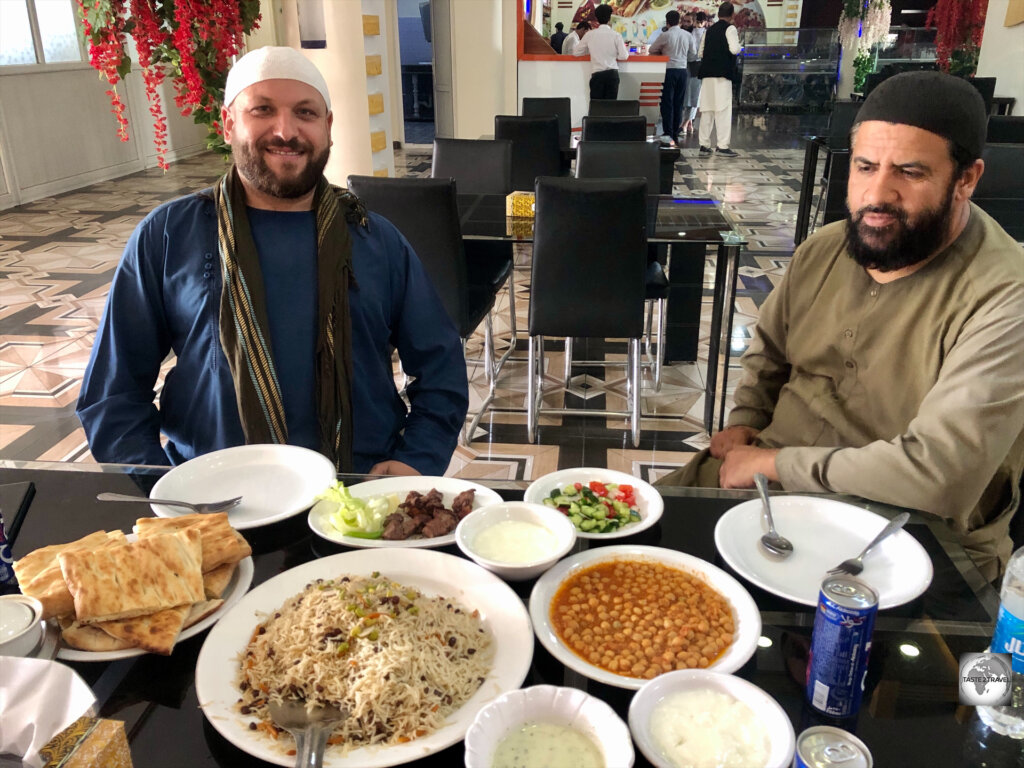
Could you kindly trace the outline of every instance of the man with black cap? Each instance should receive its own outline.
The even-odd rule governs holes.
[[[466,371],[459,336],[421,264],[400,232],[345,190],[328,184],[323,175],[331,142],[330,95],[321,73],[297,49],[266,46],[241,57],[228,74],[221,118],[234,163],[213,188],[160,205],[135,229],[115,274],[77,407],[93,455],[98,461],[140,464],[176,464],[218,449],[251,443],[285,443],[315,449],[330,458],[341,472],[442,475],[451,458],[468,406]],[[407,390],[409,409],[395,390],[390,349],[396,348],[406,373],[415,378]],[[172,350],[177,357],[154,406],[154,389],[162,364]]]
[[[988,580],[998,577],[1011,551],[1008,524],[1020,502],[1018,492],[1024,460],[1024,250],[969,198],[985,168],[981,159],[987,120],[982,98],[969,82],[939,72],[912,72],[889,78],[873,91],[860,109],[852,133],[847,220],[823,227],[798,248],[784,278],[762,306],[753,339],[741,361],[744,372],[726,428],[712,437],[710,449],[661,482],[697,486],[752,487],[754,473],[762,473],[789,491],[848,493],[944,517]]]

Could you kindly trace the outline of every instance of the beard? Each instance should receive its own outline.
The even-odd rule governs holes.
[[[232,147],[235,163],[241,175],[259,191],[277,198],[292,199],[301,197],[315,188],[321,178],[329,156],[330,147],[325,147],[322,152],[315,154],[313,144],[295,139],[287,141],[279,139],[237,144]],[[305,153],[306,161],[305,167],[288,177],[283,177],[271,169],[265,160],[264,151],[272,147]]]
[[[932,256],[943,243],[949,232],[956,177],[950,183],[943,201],[938,207],[924,210],[912,220],[904,209],[891,204],[867,206],[846,217],[846,245],[849,253],[856,263],[865,268],[886,272],[898,270],[918,263]],[[863,223],[863,216],[867,213],[878,213],[892,216],[897,220],[885,227],[872,227]]]

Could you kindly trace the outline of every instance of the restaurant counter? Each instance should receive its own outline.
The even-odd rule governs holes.
[[[763,628],[755,655],[736,672],[774,697],[790,718],[797,734],[814,724],[834,724],[853,732],[869,746],[877,767],[1020,766],[1022,743],[988,732],[971,707],[958,705],[958,660],[961,653],[986,649],[998,609],[998,597],[940,521],[915,514],[905,528],[929,553],[935,576],[924,594],[906,604],[878,613],[863,702],[858,717],[838,722],[826,720],[805,705],[804,680],[814,611],[759,589],[737,575],[760,609]],[[69,663],[94,689],[100,716],[124,721],[136,768],[265,766],[225,740],[205,719],[195,695],[196,660],[208,632],[179,643],[170,657],[148,655],[106,663]],[[1,461],[0,484],[34,482],[36,493],[13,547],[15,559],[43,545],[73,540],[98,529],[130,531],[135,518],[151,514],[147,506],[97,502],[98,492],[147,494],[166,469],[109,465],[92,466]],[[665,501],[665,513],[656,525],[631,537],[611,542],[664,547],[689,553],[730,572],[716,550],[713,531],[720,516],[732,506],[754,497],[753,492],[709,489],[659,488]],[[254,587],[297,565],[348,550],[311,533],[305,512],[285,520],[243,532],[253,548]],[[593,682],[562,665],[535,640],[533,661],[523,686],[542,684],[565,685],[585,689],[609,703],[624,720],[633,692]],[[462,765],[462,742],[416,763],[428,766]],[[522,499],[525,482],[486,483],[506,499]],[[890,518],[899,510],[874,503],[839,497]],[[526,602],[534,581],[509,585]],[[574,552],[604,544],[594,540],[578,540]],[[636,766],[649,765],[638,749]],[[439,550],[461,557],[455,546]],[[391,549],[387,556],[401,558],[402,550]],[[363,478],[341,476],[348,485]]]

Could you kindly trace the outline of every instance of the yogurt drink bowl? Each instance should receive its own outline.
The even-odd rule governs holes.
[[[477,564],[510,581],[526,580],[537,577],[570,551],[576,541],[576,529],[565,515],[558,511],[543,505],[523,502],[504,502],[479,508],[465,517],[456,528],[456,541],[460,549]]]
[[[42,616],[44,607],[37,599],[20,594],[0,595],[0,656],[28,656],[38,646],[43,634]]]

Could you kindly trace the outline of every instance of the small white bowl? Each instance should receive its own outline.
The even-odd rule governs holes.
[[[665,698],[673,694],[692,690],[707,689],[724,693],[747,705],[766,728],[770,741],[769,758],[764,768],[789,768],[795,751],[795,733],[789,718],[777,702],[757,686],[736,676],[708,670],[687,669],[670,672],[656,677],[642,687],[633,698],[628,713],[629,727],[638,748],[656,768],[673,768],[673,764],[662,751],[650,730],[652,713]]]
[[[43,606],[37,599],[20,594],[0,595],[0,656],[28,656],[39,644],[42,638],[43,630],[42,618]]]
[[[455,531],[456,542],[461,550],[477,564],[510,581],[528,580],[537,577],[552,566],[572,549],[577,533],[575,527],[564,514],[547,506],[522,502],[503,502],[485,506],[473,511],[460,522]],[[476,537],[489,527],[505,521],[521,521],[542,526],[555,536],[557,544],[553,551],[542,558],[525,562],[511,562],[488,559],[477,552],[474,548]]]
[[[504,737],[521,726],[534,723],[550,723],[573,728],[590,738],[602,753],[605,765],[616,768],[632,768],[635,756],[628,728],[607,703],[579,689],[544,685],[510,691],[497,698],[478,713],[465,736],[465,768],[492,768],[495,748]]]
[[[611,532],[601,533],[579,531],[578,538],[603,539],[607,540],[627,537],[641,532],[651,527],[662,517],[665,503],[656,488],[640,479],[619,471],[604,468],[590,467],[580,467],[561,470],[542,476],[529,485],[524,493],[524,501],[532,503],[543,504],[544,499],[549,497],[553,490],[578,482],[586,486],[592,481],[634,486],[636,500],[636,505],[641,517],[640,521],[631,522]]]

